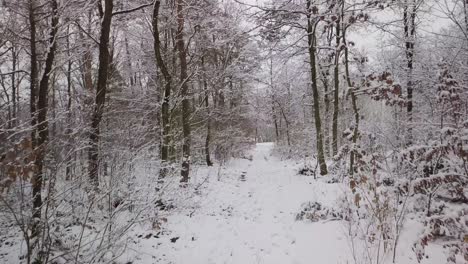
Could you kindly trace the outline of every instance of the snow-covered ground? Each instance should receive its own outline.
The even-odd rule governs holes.
[[[148,238],[151,232],[138,230],[140,238],[131,248],[130,254],[125,254],[125,259],[134,263],[189,263],[193,264],[226,263],[269,263],[293,264],[306,263],[331,264],[354,263],[345,221],[337,220],[327,220],[315,222],[307,221],[295,221],[303,203],[310,201],[318,202],[327,207],[337,207],[337,202],[343,194],[344,186],[338,183],[330,184],[325,181],[297,175],[297,169],[300,163],[279,160],[271,154],[273,143],[263,143],[256,146],[252,153],[252,160],[244,159],[231,160],[222,171],[218,182],[218,169],[202,170],[195,173],[192,184],[200,187],[193,195],[177,201],[176,209],[167,212],[164,216],[167,220],[162,231]],[[409,221],[411,228],[410,232],[403,233],[398,252],[397,263],[404,264],[417,263],[411,248],[415,236],[420,227],[416,221]],[[444,258],[437,246],[432,260],[423,263],[444,263]],[[391,255],[384,261],[391,264]],[[430,246],[429,250],[435,249]]]
[[[340,202],[347,187],[340,183],[327,183],[329,176],[315,180],[311,177],[298,175],[298,169],[304,161],[283,161],[272,155],[273,143],[263,143],[256,146],[252,153],[251,159],[233,159],[220,170],[217,166],[211,168],[195,167],[190,184],[184,187],[179,186],[178,177],[166,180],[165,190],[161,191],[164,210],[154,209],[162,204],[151,202],[140,221],[136,222],[125,236],[126,246],[119,252],[114,252],[113,256],[119,255],[118,259],[108,258],[109,263],[157,264],[211,264],[231,263],[236,264],[264,263],[269,264],[298,264],[302,263],[339,264],[392,263],[391,253],[383,261],[364,261],[370,251],[362,250],[364,244],[361,238],[355,237],[354,242],[355,248],[362,248],[353,254],[351,248],[351,240],[348,235],[349,222],[343,220],[330,218],[314,222],[307,220],[295,220],[305,202],[319,202],[323,208],[331,208],[339,212]],[[417,263],[412,247],[417,235],[422,229],[421,220],[409,216],[399,242],[396,264],[413,264]],[[447,263],[439,245],[429,245],[427,249],[431,257],[422,263],[429,264]],[[18,263],[18,254],[4,254],[12,250],[25,251],[11,245],[22,245],[18,242],[8,246],[6,241],[4,247],[0,246],[0,260],[5,260],[9,263]],[[152,174],[147,176],[147,198],[152,199],[150,193],[154,191],[154,181],[149,180]],[[140,175],[145,175],[143,166]]]
[[[345,221],[329,220],[315,222],[305,221],[296,221],[296,216],[304,202],[315,201],[325,206],[336,207],[336,202],[343,193],[341,184],[329,184],[324,181],[297,175],[298,164],[290,161],[282,161],[271,155],[273,143],[257,144],[252,156],[252,160],[242,159],[233,160],[222,170],[219,182],[217,175],[217,168],[197,172],[193,180],[202,186],[196,194],[179,202],[177,208],[166,213],[167,221],[164,225],[164,232],[147,238],[151,232],[139,230],[141,239],[131,248],[131,254],[125,254],[126,259],[135,263],[198,263],[202,264],[217,263],[317,263],[324,264],[353,263]],[[399,263],[416,263],[409,244],[406,249],[402,250],[405,260]]]
[[[294,220],[302,203],[309,200],[315,200],[327,204],[332,203],[340,193],[338,185],[330,185],[320,182],[314,182],[313,177],[300,177],[291,163],[282,162],[270,155],[273,144],[257,144],[252,160],[233,160],[222,174],[219,182],[215,174],[208,180],[202,194],[204,198],[193,208],[170,215],[165,228],[171,231],[170,236],[141,240],[138,250],[138,263],[198,263],[202,264],[215,263],[303,263],[335,263],[346,263],[346,258],[349,254],[342,224],[338,221],[310,223]],[[173,243],[169,242],[170,238],[180,237]],[[158,247],[152,247],[160,242]],[[158,256],[155,260],[152,255]]]

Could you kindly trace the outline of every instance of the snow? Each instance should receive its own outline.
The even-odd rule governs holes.
[[[281,161],[271,154],[273,143],[257,144],[252,161],[245,159],[231,160],[222,171],[219,182],[217,178],[218,168],[208,169],[200,169],[192,179],[193,186],[203,185],[196,194],[187,199],[183,199],[183,203],[178,205],[176,210],[168,212],[165,216],[167,220],[162,233],[156,238],[142,239],[132,249],[132,253],[125,255],[125,260],[134,260],[134,263],[198,263],[202,264],[217,263],[282,263],[318,263],[323,264],[354,263],[350,248],[350,241],[346,232],[346,222],[341,220],[328,220],[315,222],[307,221],[296,221],[296,216],[305,202],[311,201],[318,202],[327,207],[337,208],[338,199],[343,195],[343,185],[325,183],[326,179],[318,180],[308,177],[297,175],[297,168],[301,165],[292,161]],[[403,233],[400,245],[398,263],[403,264],[416,263],[415,256],[411,249],[414,241],[422,225],[410,220],[411,232]],[[443,253],[439,256],[428,263],[443,263]],[[391,257],[387,257],[387,263],[391,263]]]
[[[253,154],[253,160],[232,160],[223,172],[219,182],[212,173],[202,193],[203,199],[199,199],[193,208],[187,208],[169,216],[166,227],[172,234],[155,239],[143,240],[136,251],[139,259],[137,263],[299,263],[310,263],[313,259],[315,263],[345,263],[349,252],[343,225],[338,221],[319,222],[315,223],[294,220],[303,203],[310,200],[317,201],[325,205],[333,205],[336,198],[341,192],[338,184],[332,185],[313,180],[313,177],[303,177],[296,174],[297,163],[281,161],[270,155],[273,143],[258,144]],[[181,237],[174,243],[168,242],[171,237]],[[161,243],[155,251],[152,245]],[[245,171],[245,182],[241,179]],[[158,259],[153,259],[152,255],[157,255]]]
[[[113,262],[114,256],[119,255],[114,263],[150,264],[155,263],[184,263],[203,264],[238,263],[299,264],[303,263],[336,264],[355,263],[353,256],[358,258],[357,264],[369,263],[361,261],[366,253],[364,238],[356,237],[353,242],[347,234],[349,222],[334,218],[314,222],[307,220],[295,220],[305,203],[320,203],[323,208],[340,210],[340,202],[348,187],[340,183],[326,183],[331,176],[327,176],[314,180],[314,177],[298,175],[298,169],[303,165],[303,161],[282,160],[272,155],[273,143],[263,143],[256,146],[252,153],[252,159],[233,159],[222,168],[218,176],[219,167],[194,166],[191,181],[187,186],[181,187],[178,182],[179,176],[167,180],[168,184],[162,195],[162,201],[171,205],[170,209],[158,212],[155,208],[148,208],[148,215],[155,211],[161,224],[156,226],[146,216],[133,226],[126,239],[126,246],[119,252],[109,253],[100,260]],[[411,250],[417,238],[424,230],[422,219],[410,217],[406,223],[398,243],[397,264],[417,264],[415,253]],[[12,239],[19,242],[11,246],[0,247],[0,262],[17,263],[21,244],[18,238],[9,237],[3,243]],[[441,244],[433,243],[426,248],[431,258],[423,260],[423,264],[446,263]],[[155,177],[142,166],[140,170],[140,180]],[[146,197],[151,198],[154,187],[152,181],[147,181],[148,187],[145,191]],[[391,253],[378,263],[387,264],[392,263]],[[351,243],[362,251],[352,254]],[[2,256],[2,250],[7,250],[12,254]],[[80,233],[75,229],[72,233]]]

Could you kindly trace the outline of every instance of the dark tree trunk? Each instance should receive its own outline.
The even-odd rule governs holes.
[[[36,98],[38,79],[37,51],[36,46],[36,39],[35,2],[34,0],[30,0],[28,9],[29,13],[30,39],[30,64],[31,69],[30,76],[30,105],[31,123],[32,129],[31,136],[32,150],[36,150],[36,119],[37,121],[36,112]],[[42,198],[41,194],[42,188],[42,173],[34,173],[32,180],[32,184],[33,188],[32,192],[33,206],[33,216],[32,236],[37,236],[39,229],[39,223],[41,216]]]
[[[212,163],[210,154],[211,134],[211,113],[208,113],[206,127],[207,125],[207,132],[205,142],[205,157],[207,166],[213,166],[213,161]],[[204,57],[202,57],[201,64],[202,62],[203,76],[203,80],[204,96],[205,106],[208,112],[209,110],[209,94],[207,81],[206,72],[204,61]]]
[[[287,143],[288,147],[291,147],[290,127],[290,123],[287,117],[283,107],[278,103],[278,105],[280,109],[282,116],[285,122],[286,127],[286,131]]]
[[[328,81],[329,69],[323,69],[321,66],[320,69],[322,76],[322,81],[324,88],[324,98],[325,112],[324,116],[325,120],[325,124],[328,124],[329,124],[330,118],[330,101],[328,93],[329,93],[329,85]],[[324,147],[325,155],[330,155],[330,139],[329,126],[325,125],[324,130]]]
[[[213,162],[211,160],[210,150],[211,136],[211,119],[212,118],[208,117],[207,124],[207,133],[205,143],[205,157],[207,166],[213,166]],[[208,106],[207,107],[208,109]]]
[[[416,5],[414,2],[414,0],[408,0],[404,7],[404,14],[403,12],[404,20],[405,50],[406,54],[407,64],[407,128],[407,134],[406,145],[413,145],[413,91],[414,87],[413,80],[413,73],[414,51],[415,31],[415,27]],[[410,1],[411,4],[407,3]]]
[[[183,138],[183,156],[181,174],[181,182],[188,182],[189,178],[190,164],[191,131],[190,122],[190,103],[188,91],[188,77],[187,62],[185,46],[184,35],[184,14],[183,16],[184,0],[177,0],[177,26],[176,45],[177,47],[180,65],[180,75],[181,89],[180,93],[182,97],[182,116]]]
[[[270,70],[269,68],[270,74],[270,84],[272,95],[272,102],[271,100],[272,108],[272,114],[275,130],[275,142],[279,142],[280,140],[280,135],[278,123],[278,120],[275,107],[275,91],[273,77],[273,62],[272,51],[270,48]]]
[[[72,156],[73,150],[72,119],[72,75],[71,77],[73,63],[71,59],[71,55],[70,48],[71,50],[70,41],[70,26],[68,26],[67,33],[67,55],[69,59],[67,67],[67,71],[66,75],[67,81],[67,117],[68,121],[67,126],[65,133],[67,140],[67,145],[68,143],[67,150],[68,150],[66,160],[66,180],[71,180],[72,176]]]
[[[99,152],[100,130],[100,125],[104,110],[108,77],[110,58],[109,47],[108,49],[109,43],[113,5],[113,0],[105,0],[105,9],[103,13],[99,46],[99,66],[94,110],[92,116],[91,130],[90,132],[88,156],[88,169],[89,177],[95,187],[99,187],[99,177],[98,173],[99,165]]]
[[[154,45],[155,57],[158,68],[160,69],[165,81],[161,117],[162,121],[161,130],[162,130],[161,135],[162,142],[161,143],[161,154],[162,168],[159,177],[164,178],[166,174],[166,166],[169,159],[170,130],[171,129],[170,122],[170,107],[169,102],[171,94],[172,84],[172,77],[168,70],[166,65],[161,54],[161,42],[159,36],[159,19],[160,1],[158,0],[154,4],[152,23],[154,39]]]
[[[345,46],[345,71],[348,88],[350,90],[350,94],[352,103],[352,107],[354,115],[354,123],[352,141],[353,145],[356,145],[359,134],[359,120],[360,118],[359,109],[357,105],[357,97],[355,93],[355,88],[351,80],[349,70],[349,52],[345,34],[346,34],[346,28],[343,28],[343,42]],[[349,172],[351,176],[351,178],[354,173],[355,156],[356,154],[354,148],[350,154],[350,168]]]
[[[336,25],[336,41],[335,56],[334,79],[334,99],[333,103],[334,109],[332,123],[332,153],[334,157],[337,154],[338,150],[338,126],[339,104],[339,68],[340,46],[340,19],[338,19]]]
[[[307,16],[308,24],[307,28],[308,40],[308,50],[310,62],[311,72],[311,76],[313,96],[314,110],[314,114],[316,133],[316,144],[318,161],[320,166],[320,174],[324,175],[328,174],[326,162],[325,161],[323,145],[323,137],[321,124],[320,107],[320,103],[317,82],[316,55],[316,51],[315,26],[312,20],[312,11],[311,0],[307,0]]]
[[[15,45],[13,45],[12,50],[12,70],[11,79],[12,85],[11,83],[12,89],[12,101],[13,105],[12,114],[12,122],[11,127],[16,127],[17,122],[16,117],[17,119],[17,100],[16,93],[17,95],[16,80],[16,74],[17,58]]]
[[[92,54],[91,45],[88,43],[84,43],[83,46],[84,53],[80,64],[81,75],[83,83],[84,88],[87,93],[91,94],[93,90],[93,82],[92,73],[93,75],[92,64],[93,58]],[[90,32],[92,31],[91,27],[92,23],[91,19],[92,15],[91,11],[90,11],[87,16],[88,16],[87,27],[87,31]],[[91,99],[87,98],[88,99],[84,102],[88,106],[92,104]],[[79,33],[80,38],[84,38],[85,37],[81,30]]]
[[[29,15],[28,15],[30,30],[30,69],[30,102],[31,123],[32,129],[31,136],[31,140],[33,148],[34,149],[36,145],[36,123],[37,118],[36,114],[36,103],[38,79],[38,64],[36,41],[36,30],[35,11],[36,7],[35,4],[35,0],[29,0],[29,5],[28,9]]]
[[[4,75],[0,76],[0,83],[4,91],[5,95],[5,100],[7,107],[6,112],[7,110],[7,129],[9,129],[9,130],[13,127],[12,124],[13,120],[12,113],[12,108],[11,103],[10,96],[6,87],[5,81],[5,77],[3,76]]]
[[[53,66],[55,56],[56,44],[56,38],[58,30],[58,24],[59,20],[58,13],[58,5],[56,0],[52,0],[51,3],[52,7],[51,30],[49,38],[49,49],[46,58],[43,75],[39,84],[38,98],[37,103],[37,136],[35,150],[35,172],[32,178],[33,211],[34,222],[33,225],[33,235],[37,235],[37,233],[40,229],[39,225],[40,223],[42,204],[42,195],[41,197],[44,171],[44,161],[46,154],[46,147],[48,139],[48,123],[47,119],[48,103],[48,93],[49,81]]]
[[[277,119],[276,110],[274,106],[274,98],[272,101],[272,110],[273,116],[272,114],[275,130],[275,142],[279,142],[280,138],[279,128]]]
[[[92,54],[89,46],[87,44],[85,53],[83,57],[83,79],[85,88],[87,92],[91,93],[93,90],[92,68]]]
[[[468,39],[468,0],[464,0],[463,2],[464,12],[465,31],[465,35]]]

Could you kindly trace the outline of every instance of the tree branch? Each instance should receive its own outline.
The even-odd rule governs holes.
[[[29,75],[29,72],[22,70],[16,70],[18,71],[13,71],[4,73],[0,73],[0,76],[4,76],[13,74],[18,73],[24,73],[28,75]]]
[[[114,15],[112,16],[118,15],[130,13],[136,11],[137,11],[146,7],[154,5],[154,0],[153,2],[141,5],[141,6],[136,7],[132,9],[117,11],[111,14]]]

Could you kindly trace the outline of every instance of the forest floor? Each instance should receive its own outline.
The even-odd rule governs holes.
[[[125,254],[125,258],[132,263],[190,263],[194,264],[225,263],[282,263],[308,263],[327,264],[354,263],[347,234],[345,221],[331,219],[314,222],[308,221],[297,221],[296,216],[305,202],[318,202],[327,207],[333,208],[343,193],[343,185],[338,183],[330,184],[323,178],[315,181],[313,177],[298,176],[297,171],[299,164],[289,161],[282,161],[271,154],[273,143],[258,144],[252,153],[252,158],[231,160],[221,172],[219,181],[217,175],[217,168],[198,171],[192,180],[194,186],[199,186],[192,196],[173,202],[179,204],[165,216],[164,230],[152,236],[142,231],[135,231],[141,239],[131,247],[133,254]],[[416,263],[409,239],[407,244],[403,240],[398,263]]]
[[[260,264],[342,264],[393,263],[391,254],[384,256],[377,263],[368,246],[366,231],[352,240],[349,235],[350,222],[342,220],[333,213],[342,211],[342,201],[347,187],[341,183],[331,183],[332,175],[315,179],[311,176],[298,175],[298,171],[304,164],[303,160],[282,160],[273,154],[274,145],[269,143],[258,144],[246,158],[233,159],[221,167],[193,166],[190,183],[181,187],[176,176],[167,178],[163,189],[155,192],[157,184],[154,180],[155,171],[145,162],[136,170],[142,187],[138,193],[144,206],[140,213],[124,211],[123,215],[140,215],[137,220],[132,220],[131,228],[126,230],[119,241],[110,241],[111,255],[99,260],[94,259],[94,263],[141,264]],[[20,252],[26,252],[19,232],[13,222],[5,223],[0,222],[0,263],[20,263]],[[412,247],[422,229],[422,220],[414,215],[408,215],[399,241],[395,264],[417,264]],[[422,264],[438,264],[446,262],[440,245],[432,244],[426,248],[431,257],[423,260]],[[319,213],[326,212],[325,216],[312,219],[297,219],[305,204],[320,205]],[[94,241],[97,233],[93,231],[106,226],[106,219],[94,222],[87,236]],[[65,229],[66,233],[80,234],[78,226],[73,229]],[[92,218],[96,219],[103,214],[98,210]],[[73,237],[63,240],[68,243],[75,243]]]
[[[252,160],[240,159],[231,161],[222,172],[218,182],[216,168],[201,191],[204,197],[183,210],[177,210],[169,214],[165,228],[171,233],[155,239],[141,240],[136,250],[138,254],[136,263],[198,263],[202,264],[217,263],[308,263],[313,259],[315,263],[346,263],[346,258],[349,254],[343,226],[339,221],[334,221],[311,223],[294,220],[304,202],[312,200],[327,204],[332,203],[341,192],[338,184],[329,184],[319,181],[314,181],[313,177],[302,177],[297,175],[296,165],[290,162],[284,162],[271,155],[273,143],[258,144],[252,154]],[[169,242],[171,238],[178,238],[174,243]]]

